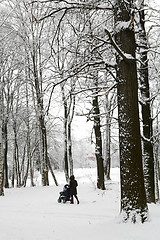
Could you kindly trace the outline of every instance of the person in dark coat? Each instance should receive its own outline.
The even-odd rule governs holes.
[[[73,175],[71,176],[70,177],[70,183],[69,184],[70,188],[71,202],[69,203],[73,204],[74,202],[73,196],[76,198],[77,202],[78,205],[79,203],[79,201],[77,195],[77,188],[78,184],[76,180],[75,179],[74,175]]]

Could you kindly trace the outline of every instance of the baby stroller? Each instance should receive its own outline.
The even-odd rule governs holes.
[[[70,194],[69,189],[70,191],[69,186],[67,183],[64,187],[62,192],[60,192],[60,197],[59,195],[58,202],[61,203],[61,202],[65,203],[66,201],[70,201]]]

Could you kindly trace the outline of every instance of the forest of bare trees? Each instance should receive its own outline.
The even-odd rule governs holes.
[[[154,1],[142,0],[113,0],[98,1],[84,0],[39,0],[35,1],[27,0],[1,0],[0,5],[0,129],[0,196],[4,195],[4,188],[26,186],[28,180],[31,186],[36,186],[35,177],[40,173],[43,187],[49,185],[49,172],[58,186],[54,169],[59,169],[63,170],[67,181],[73,173],[77,156],[82,167],[84,162],[84,152],[90,154],[93,146],[97,169],[97,188],[105,190],[105,181],[110,180],[110,169],[114,164],[115,158],[120,167],[121,191],[121,211],[124,221],[130,220],[135,223],[139,215],[143,224],[148,218],[148,210],[147,203],[156,203],[159,199],[158,182],[160,178],[160,172],[159,168],[160,156],[159,142],[160,136],[159,120],[160,88],[159,82],[160,72],[159,64],[160,54],[160,19],[159,12]],[[80,125],[83,117],[92,126],[91,131],[86,133],[87,137],[83,145],[80,140],[75,149],[74,119],[78,117]]]

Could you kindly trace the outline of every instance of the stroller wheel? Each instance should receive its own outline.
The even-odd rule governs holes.
[[[66,203],[66,199],[64,197],[63,202],[64,203]]]
[[[59,203],[61,203],[61,199],[59,197],[58,202]]]

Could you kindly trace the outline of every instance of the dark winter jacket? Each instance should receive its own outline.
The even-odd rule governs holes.
[[[74,176],[71,176],[70,179],[70,185],[69,183],[70,189],[70,195],[77,195],[77,188],[78,184],[76,180],[75,181]]]

